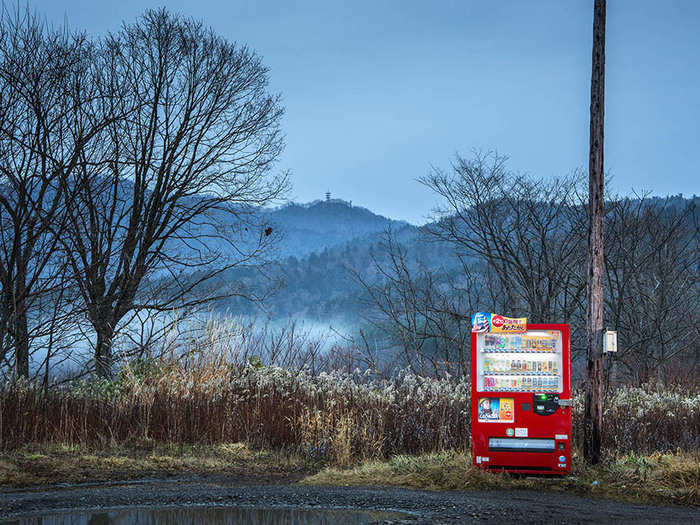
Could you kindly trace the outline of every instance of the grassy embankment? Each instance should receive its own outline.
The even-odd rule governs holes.
[[[255,451],[243,444],[199,445],[182,446],[145,443],[141,446],[93,448],[54,445],[32,446],[0,454],[0,484],[6,488],[48,485],[60,483],[82,483],[135,480],[147,478],[166,479],[174,477],[191,478],[195,475],[205,479],[234,483],[299,483],[314,485],[388,485],[430,490],[510,490],[543,489],[577,495],[608,498],[638,503],[700,505],[700,456],[688,453],[656,453],[644,456],[630,454],[607,458],[601,466],[591,467],[575,456],[572,475],[564,478],[519,477],[483,471],[468,464],[466,453],[454,451],[435,452],[416,456],[398,455],[388,460],[373,460],[345,467],[325,466],[300,455],[276,451]]]
[[[0,452],[0,487],[15,488],[50,485],[62,483],[72,484],[149,479],[165,479],[176,477],[204,476],[249,483],[294,482],[314,471],[313,466],[298,455],[275,451],[256,451],[241,443],[212,445],[170,445],[144,442],[140,444],[106,446],[102,447],[52,444],[30,445],[14,450]]]
[[[304,479],[302,483],[309,484],[356,485],[379,484],[434,490],[482,490],[543,489],[583,496],[601,497],[637,503],[674,504],[700,506],[700,455],[684,453],[656,453],[644,456],[631,454],[607,457],[601,465],[595,467],[588,465],[578,456],[574,458],[572,474],[565,478],[522,477],[494,473],[475,468],[467,463],[467,455],[461,452],[447,451],[415,456],[398,455],[387,461],[366,462],[354,467],[343,469],[330,467]]]
[[[0,483],[4,488],[70,482],[108,481],[197,474],[250,481],[296,481],[305,476],[304,483],[363,484],[388,484],[433,489],[546,488],[633,501],[699,505],[700,465],[700,394],[696,389],[647,387],[619,389],[607,395],[605,403],[605,458],[601,467],[589,467],[576,457],[571,477],[561,480],[521,478],[483,472],[468,466],[464,448],[468,434],[468,383],[449,379],[438,380],[406,374],[385,381],[365,374],[310,374],[271,367],[240,366],[210,361],[125,368],[116,380],[108,383],[79,383],[46,392],[30,385],[0,384]],[[574,397],[574,429],[581,429],[582,395]],[[574,450],[580,450],[580,432],[572,435]]]

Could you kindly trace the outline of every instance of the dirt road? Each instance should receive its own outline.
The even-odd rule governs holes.
[[[643,506],[570,496],[552,493],[487,491],[483,492],[434,492],[382,487],[312,487],[293,485],[245,485],[229,480],[201,480],[188,478],[164,481],[156,480],[119,484],[64,487],[46,487],[39,489],[0,492],[0,521],[68,509],[103,509],[121,507],[207,505],[221,507],[234,506],[328,508],[347,508],[400,511],[410,513],[411,519],[399,523],[521,523],[532,524],[579,523],[625,523],[646,524],[697,523],[700,518],[700,510],[689,508]]]

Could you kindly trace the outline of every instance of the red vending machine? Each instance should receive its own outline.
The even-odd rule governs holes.
[[[484,469],[536,474],[569,474],[571,466],[571,428],[572,422],[570,360],[570,330],[567,324],[527,324],[524,318],[514,319],[487,313],[478,313],[473,316],[471,344],[471,412],[472,432],[471,451],[473,464]]]

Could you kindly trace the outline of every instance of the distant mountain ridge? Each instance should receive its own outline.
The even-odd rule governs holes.
[[[272,284],[276,290],[261,309],[240,296],[220,301],[216,307],[232,315],[263,316],[269,319],[303,319],[319,322],[336,319],[357,323],[364,308],[362,299],[363,291],[354,273],[373,283],[382,278],[375,266],[375,261],[387,265],[385,244],[387,232],[391,231],[393,239],[405,248],[410,247],[408,262],[413,269],[419,264],[434,268],[456,263],[452,257],[434,245],[428,246],[420,241],[420,228],[407,222],[387,218],[340,199],[326,199],[305,204],[290,203],[278,208],[265,210],[265,220],[281,233],[281,240],[275,251],[277,263],[267,269],[264,276],[257,274],[252,267],[238,268],[226,273],[226,280],[243,282],[248,289],[261,290]]]
[[[282,239],[278,248],[280,257],[303,257],[307,255],[381,233],[389,228],[400,229],[410,225],[406,222],[390,219],[374,213],[363,207],[353,206],[351,202],[340,199],[316,200],[308,204],[290,203],[279,208],[268,211],[268,220],[281,231]]]
[[[331,199],[304,204],[291,203],[276,209],[266,211],[269,220],[283,233],[275,268],[264,276],[258,276],[252,267],[232,270],[226,277],[234,281],[240,280],[253,288],[264,288],[270,277],[280,285],[262,310],[241,297],[223,301],[217,306],[235,315],[264,315],[271,319],[293,318],[319,321],[338,319],[356,322],[365,313],[366,307],[362,300],[364,293],[357,276],[370,283],[379,283],[387,278],[376,269],[377,261],[383,268],[392,269],[386,250],[386,231],[391,230],[394,243],[405,255],[404,263],[413,271],[422,270],[459,279],[463,271],[454,246],[444,241],[424,238],[421,227],[384,217],[340,199]],[[649,206],[659,206],[666,203],[672,210],[690,201],[697,202],[698,197],[671,196],[667,198],[655,197],[649,199]]]

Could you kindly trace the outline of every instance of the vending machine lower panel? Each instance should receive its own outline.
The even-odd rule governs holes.
[[[503,423],[479,422],[477,416],[472,433],[472,461],[475,466],[490,470],[502,470],[521,473],[566,475],[570,472],[571,465],[570,434],[571,430],[570,417],[570,408],[558,406],[557,410],[547,415],[540,415],[532,410],[532,398],[540,394],[536,394],[527,401],[519,396],[514,397],[515,409],[512,416],[512,422]],[[489,402],[502,404],[502,398],[488,397]],[[505,403],[510,404],[509,397]],[[526,409],[521,409],[524,404]]]

